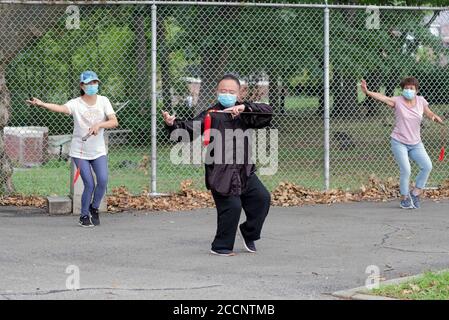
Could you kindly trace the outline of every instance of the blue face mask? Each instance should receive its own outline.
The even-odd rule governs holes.
[[[415,90],[409,89],[404,89],[402,95],[403,95],[405,99],[410,100],[412,100],[415,96]]]
[[[85,90],[84,90],[87,95],[91,96],[97,94],[98,90],[98,84],[93,84],[95,85],[87,85],[85,86]]]
[[[235,104],[237,100],[237,96],[232,94],[227,94],[221,93],[219,94],[218,95],[218,101],[222,106],[226,108],[235,106]]]

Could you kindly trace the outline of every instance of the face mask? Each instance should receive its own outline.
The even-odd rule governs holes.
[[[404,99],[411,100],[415,97],[415,90],[409,89],[404,89],[402,94],[406,98]]]
[[[220,93],[218,96],[218,101],[222,106],[226,108],[234,106],[237,100],[237,96],[232,94],[226,94]]]
[[[87,95],[91,96],[97,94],[98,90],[98,84],[94,84],[96,85],[87,85],[85,86],[85,90],[84,90]]]

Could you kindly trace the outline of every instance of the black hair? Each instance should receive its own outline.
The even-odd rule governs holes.
[[[81,88],[81,85],[85,83],[82,83],[81,81],[80,86],[80,95],[83,96],[85,95],[85,91]]]
[[[239,79],[234,75],[232,74],[226,74],[222,77],[221,77],[217,84],[218,85],[221,81],[226,80],[231,80],[235,81],[238,85],[239,89],[241,86]]]

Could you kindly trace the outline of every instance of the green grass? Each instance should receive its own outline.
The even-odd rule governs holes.
[[[427,272],[420,278],[397,285],[380,286],[380,289],[374,289],[371,294],[399,299],[422,300],[449,300],[449,271],[445,271],[440,273]]]
[[[314,97],[296,97],[292,96],[290,97],[286,97],[285,102],[285,109],[288,111],[296,110],[307,111],[312,111],[316,110],[316,106],[319,105],[319,99]]]
[[[331,157],[331,187],[344,189],[355,190],[367,182],[370,174],[376,174],[379,178],[398,177],[398,171],[387,146],[379,145],[373,154],[367,156],[364,150],[351,150],[349,155],[344,151],[334,150]],[[259,176],[269,190],[273,190],[281,181],[289,181],[316,190],[322,190],[324,185],[322,151],[319,147],[305,147],[300,149],[294,148],[283,148],[279,150],[279,163],[278,172],[272,176]],[[13,181],[17,191],[24,194],[47,195],[65,195],[69,193],[69,183],[70,165],[64,161],[60,162],[54,160],[41,167],[17,170],[13,176]],[[132,193],[137,194],[150,186],[150,172],[145,173],[136,166],[145,154],[141,149],[133,148],[111,150],[109,156],[109,165],[110,173],[108,190],[109,194],[115,186],[126,186]],[[165,147],[159,149],[157,185],[159,192],[171,192],[179,190],[180,182],[187,179],[193,180],[195,189],[204,189],[204,171],[203,166],[187,165],[173,165],[169,159],[169,149]],[[434,161],[434,168],[429,185],[438,184],[439,177],[446,177],[447,171],[446,165]],[[124,160],[134,164],[136,168],[127,168],[122,166]],[[429,149],[429,153],[437,155],[437,149]],[[418,170],[414,165],[414,175]]]
[[[56,195],[65,195],[69,194],[70,186],[70,169],[69,165],[61,164],[56,164],[56,167],[49,164],[38,168],[20,169],[15,170],[13,176],[13,182],[16,192],[27,195],[39,195],[43,196]]]
[[[382,179],[392,177],[397,180],[399,175],[399,171],[390,151],[389,137],[392,129],[393,117],[391,110],[384,108],[374,118],[366,118],[362,113],[347,119],[331,119],[331,143],[330,170],[331,188],[355,190],[368,181],[369,176],[373,174]],[[289,181],[316,190],[322,190],[324,186],[323,167],[323,130],[321,117],[308,112],[297,114],[289,114],[275,119],[275,127],[279,130],[278,171],[274,176],[259,176],[269,190],[273,190],[281,181]],[[69,181],[70,165],[64,161],[52,160],[41,167],[16,170],[13,176],[13,182],[18,193],[40,195],[65,195],[69,193]],[[144,155],[149,156],[150,146],[134,147],[125,147],[121,146],[109,149],[109,194],[116,186],[126,186],[132,193],[137,194],[150,186],[150,168],[147,173],[137,168]],[[195,188],[204,189],[204,170],[202,165],[173,165],[168,157],[172,143],[166,141],[158,144],[157,192],[178,192],[181,180],[192,179]],[[427,121],[422,132],[424,142],[434,165],[428,186],[437,186],[448,177],[447,159],[442,163],[437,161],[442,142],[438,126]],[[347,150],[341,148],[334,136],[337,131],[348,133],[355,144]],[[434,111],[441,113],[448,106],[435,106]],[[414,165],[413,178],[419,169]]]

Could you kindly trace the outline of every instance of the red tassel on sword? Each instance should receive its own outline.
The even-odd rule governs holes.
[[[439,156],[439,162],[443,162],[445,154],[445,147],[447,135],[447,128],[443,125],[442,125],[440,133],[442,140],[442,145]]]
[[[80,175],[80,169],[81,168],[77,167],[74,178],[73,183],[73,185],[75,185]]]
[[[445,148],[443,145],[440,151],[439,160],[441,163],[444,159],[445,153]]]
[[[207,146],[210,142],[210,135],[211,121],[211,117],[209,112],[208,112],[205,117],[204,122],[204,145]]]

